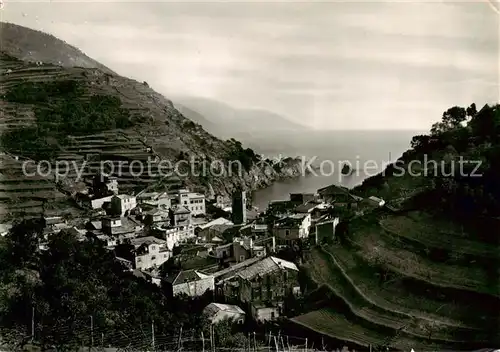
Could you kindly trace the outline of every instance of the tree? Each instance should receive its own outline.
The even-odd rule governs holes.
[[[477,112],[476,105],[477,104],[473,103],[466,109],[466,115],[471,118],[475,116]]]
[[[44,218],[41,217],[37,219],[33,219],[23,220],[13,226],[10,231],[7,237],[6,251],[8,257],[7,261],[13,266],[18,268],[33,267],[36,263],[36,256],[35,254],[38,250],[39,241],[42,238],[44,229],[46,225]]]

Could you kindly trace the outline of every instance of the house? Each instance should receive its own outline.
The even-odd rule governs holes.
[[[113,196],[107,196],[105,197],[90,199],[89,204],[92,209],[99,209],[103,207],[104,203],[109,202],[111,202],[111,200]]]
[[[336,200],[342,200],[347,198],[345,197],[348,197],[349,192],[348,188],[336,185],[329,185],[331,186],[324,187],[318,190],[318,193],[322,200],[329,203],[333,202]]]
[[[134,258],[134,265],[135,269],[145,270],[159,267],[169,259],[172,257],[172,252],[166,248],[166,241],[150,236],[130,240],[135,249]]]
[[[147,225],[149,225],[161,223],[169,223],[170,221],[170,217],[168,211],[163,210],[158,208],[155,208],[144,213],[143,222]]]
[[[335,229],[338,224],[340,219],[336,217],[332,219],[326,219],[315,224],[315,244],[323,243],[325,241],[331,241],[335,239]]]
[[[218,303],[211,303],[204,308],[203,313],[208,320],[213,324],[226,320],[230,320],[235,322],[239,324],[243,324],[245,320],[245,312],[239,307],[235,305],[231,305]]]
[[[382,199],[374,196],[371,196],[363,200],[363,204],[377,207],[381,207],[385,205],[385,200]]]
[[[134,222],[131,219],[123,218],[119,216],[106,216],[101,219],[101,223],[100,228],[96,221],[89,224],[92,227],[86,229],[94,230],[92,229],[99,230],[105,235],[122,236],[126,238],[134,237],[137,232],[141,231],[143,227],[141,225]]]
[[[170,209],[169,212],[171,223],[174,226],[192,225],[191,224],[191,213],[189,209],[184,206],[179,206],[179,205]]]
[[[206,214],[205,196],[199,193],[191,192],[185,189],[181,189],[178,191],[177,198],[178,204],[186,208],[190,211],[193,216],[204,215]]]
[[[283,217],[291,213],[291,211],[295,206],[295,204],[289,201],[276,200],[269,202],[266,212],[267,215],[273,215],[279,217]]]
[[[210,275],[206,275],[196,270],[185,270],[169,276],[165,279],[168,288],[172,296],[176,296],[180,294],[186,294],[187,296],[194,297],[203,295],[208,291],[213,291],[215,287],[214,280],[214,276]]]
[[[116,195],[111,198],[111,209],[113,213],[122,216],[122,217],[128,215],[132,209],[133,209],[137,206],[137,202],[136,197],[128,195]]]
[[[273,234],[277,239],[279,243],[289,245],[299,240],[304,240],[308,238],[310,230],[311,222],[311,214],[294,214],[281,219],[275,222],[273,229]]]
[[[226,236],[224,235],[236,226],[235,225],[229,224],[216,224],[202,230],[198,233],[198,238],[203,242],[219,242],[221,239],[223,242]]]
[[[171,203],[171,199],[167,192],[149,192],[145,193],[141,193],[137,195],[137,203],[140,204],[151,205],[149,206],[167,209],[171,208],[172,204]]]
[[[327,203],[334,204],[335,207],[341,207],[356,208],[363,198],[350,194],[348,189],[344,187],[335,185],[331,185],[318,190],[318,192],[322,200]]]
[[[233,270],[232,275],[226,275],[220,280],[218,280],[216,288],[216,294],[227,301],[238,301],[251,305],[252,316],[257,322],[261,322],[273,320],[282,315],[283,303],[286,297],[291,294],[300,295],[300,287],[298,281],[298,274],[299,270],[295,264],[282,259],[270,256],[271,257],[262,258],[247,266],[240,269]],[[216,277],[222,277],[216,273]]]

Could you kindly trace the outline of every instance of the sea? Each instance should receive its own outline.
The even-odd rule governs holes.
[[[261,211],[265,210],[269,202],[275,200],[288,200],[290,193],[314,193],[320,188],[333,184],[341,185],[350,188],[362,183],[364,179],[382,172],[388,164],[397,160],[404,152],[410,148],[410,142],[413,136],[427,132],[407,130],[397,131],[393,130],[385,131],[376,131],[309,131],[254,134],[250,137],[242,138],[244,143],[249,146],[262,156],[277,160],[288,156],[301,158],[303,170],[312,170],[307,165],[315,166],[314,171],[297,178],[276,182],[272,186],[253,192],[252,197],[252,204]],[[341,175],[342,165],[347,162],[352,166],[352,175]]]

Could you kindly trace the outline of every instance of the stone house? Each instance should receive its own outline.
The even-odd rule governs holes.
[[[122,217],[128,215],[132,209],[133,209],[137,206],[137,202],[136,197],[128,195],[116,195],[111,198],[111,210],[114,214],[122,216]]]
[[[321,243],[325,241],[331,241],[335,239],[335,230],[340,220],[337,216],[334,218],[328,218],[321,221],[315,224],[315,243],[317,244]]]
[[[191,213],[189,209],[183,206],[177,206],[175,207],[170,209],[169,212],[171,223],[174,226],[179,226],[190,225],[192,221],[191,220]]]
[[[232,275],[225,275],[222,279],[218,281],[216,288],[216,294],[227,301],[245,303],[250,306],[254,320],[261,322],[268,320],[273,320],[282,314],[283,303],[286,297],[291,294],[300,294],[300,287],[298,281],[298,267],[293,263],[272,256],[270,257],[262,258],[254,263],[233,272]]]
[[[214,281],[214,276],[210,275],[206,275],[196,270],[185,270],[169,276],[165,279],[169,291],[172,296],[176,296],[182,294],[192,297],[200,296],[204,294],[208,291],[214,291],[215,286]]]
[[[307,213],[299,213],[280,219],[275,222],[273,229],[273,234],[276,238],[279,244],[291,245],[298,241],[307,240],[309,236],[310,228],[312,219],[311,214]]]
[[[132,239],[131,242],[135,249],[134,253],[134,269],[145,270],[159,267],[169,259],[172,257],[172,253],[166,246],[166,241],[151,236]]]

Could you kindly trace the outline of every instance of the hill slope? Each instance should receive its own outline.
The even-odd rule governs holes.
[[[344,339],[362,346],[386,346],[405,350],[458,349],[491,348],[500,343],[500,321],[498,314],[500,305],[500,106],[486,106],[478,113],[472,104],[468,109],[454,107],[443,113],[443,120],[434,125],[430,135],[414,136],[411,149],[381,174],[368,179],[352,192],[358,195],[383,197],[389,206],[370,211],[365,209],[365,215],[342,213],[348,219],[338,226],[335,243],[326,243],[308,253],[305,268],[316,285],[326,285],[339,302],[334,308],[327,306],[292,319],[296,323],[335,338]],[[347,332],[344,324],[349,324],[352,328]]]
[[[97,68],[104,72],[114,74],[114,72],[86,55],[78,49],[59,39],[49,34],[44,33],[40,31],[30,29],[10,23],[0,22],[0,30],[1,36],[0,49],[3,53],[7,53],[11,56],[20,60],[30,62],[41,62],[66,67]]]
[[[49,160],[53,169],[57,161],[70,163],[68,178],[73,181],[79,172],[84,176],[92,175],[104,164],[112,167],[123,191],[136,191],[150,185],[157,185],[160,179],[164,184],[177,184],[181,181],[188,185],[199,186],[209,191],[226,195],[236,187],[251,189],[268,185],[279,178],[299,175],[299,161],[288,159],[284,165],[279,166],[260,161],[253,151],[245,148],[235,140],[223,141],[206,132],[201,126],[184,117],[169,100],[142,83],[110,73],[97,64],[98,68],[64,67],[52,64],[65,55],[74,59],[66,62],[70,65],[73,60],[91,66],[95,63],[80,56],[74,58],[76,48],[57,42],[53,57],[30,38],[42,41],[54,41],[53,37],[18,26],[8,25],[10,29],[6,32],[11,45],[2,48],[0,59],[0,96],[2,149],[16,156],[28,157],[37,160]],[[20,43],[32,49],[40,47],[40,52],[31,50],[32,57],[50,62],[42,65],[17,59],[26,49],[16,46],[14,33],[22,39]],[[20,188],[19,193],[27,203],[31,197],[27,189]],[[17,183],[23,184],[28,181],[21,176]]]

